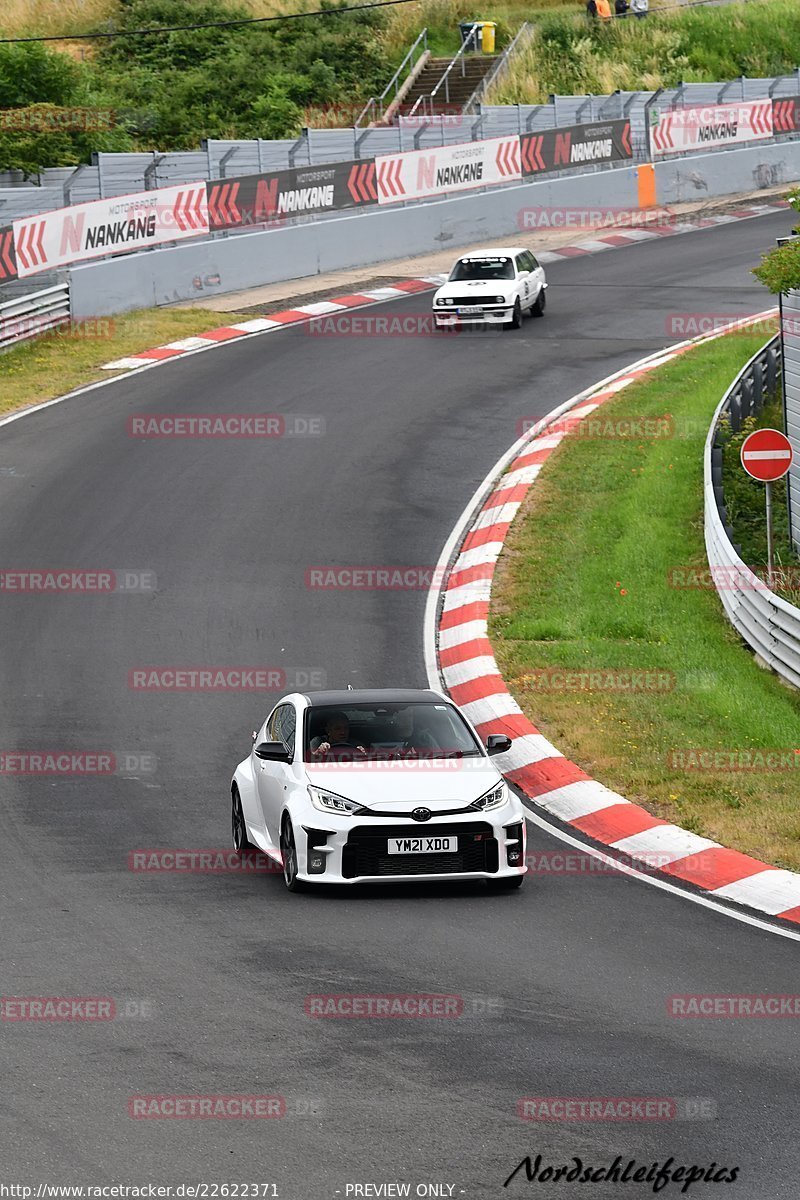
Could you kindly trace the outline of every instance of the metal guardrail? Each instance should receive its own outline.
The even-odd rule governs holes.
[[[48,330],[70,322],[70,296],[68,283],[64,283],[26,294],[0,305],[0,352],[33,338]]]
[[[420,57],[428,51],[426,26],[414,42],[389,83],[379,97],[371,97],[356,120],[354,127],[359,128],[366,124],[379,121],[383,118],[386,105],[386,98],[393,89],[394,93],[390,105],[397,97],[401,88],[413,71]],[[399,83],[404,71],[403,84]]]
[[[737,433],[746,418],[759,412],[765,400],[776,392],[781,376],[780,337],[776,335],[750,359],[731,384],[716,411],[705,443],[704,462],[704,517],[706,550],[712,577],[721,602],[730,621],[750,647],[783,678],[800,688],[800,610],[775,594],[743,561],[733,543],[724,502],[722,479],[722,450],[718,428],[723,417],[729,417],[732,429]]]
[[[165,153],[96,153],[90,166],[43,169],[37,186],[21,179],[18,173],[0,173],[0,225],[70,204],[129,194],[153,188],[218,178],[404,152],[460,142],[488,139],[513,133],[537,132],[554,127],[629,117],[635,161],[647,161],[646,107],[653,97],[653,92],[618,92],[609,95],[553,96],[548,103],[536,105],[496,105],[473,101],[476,112],[455,121],[451,113],[410,120],[400,116],[393,126],[305,129],[297,139],[206,140],[200,150]],[[776,77],[738,79],[730,82],[688,83],[657,91],[657,104],[661,111],[747,99],[789,98],[800,95],[800,67],[793,73]],[[792,133],[779,133],[773,140],[778,142],[798,137]],[[587,170],[603,169],[602,165],[585,164]]]

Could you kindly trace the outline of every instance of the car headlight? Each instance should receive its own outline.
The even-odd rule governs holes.
[[[501,295],[494,297],[494,302],[498,304],[502,304],[506,302],[506,296]]]
[[[309,785],[308,790],[312,804],[317,809],[324,812],[333,812],[342,815],[351,815],[359,811],[362,806],[358,803],[322,788]]]
[[[508,800],[508,790],[505,783],[502,782],[485,793],[475,801],[471,807],[485,811],[498,808],[505,804]]]
[[[447,298],[443,301],[445,305],[452,306],[454,302],[455,301],[451,298]]]

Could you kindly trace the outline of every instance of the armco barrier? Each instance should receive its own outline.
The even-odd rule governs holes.
[[[228,232],[379,205],[397,205],[514,183],[525,177],[618,164],[635,160],[630,119],[583,123],[542,131],[469,141],[365,159],[353,159],[311,167],[194,182],[75,205],[12,222],[16,273],[22,278],[90,258],[125,253],[221,232]],[[776,127],[794,129],[800,117],[800,102],[794,99],[768,99],[673,110],[665,114],[652,108],[650,138],[657,160],[703,146],[732,146],[766,140],[782,153],[793,143],[771,141]],[[678,157],[676,173],[685,175],[685,158]],[[0,271],[9,276],[0,244]],[[727,154],[717,168],[729,175]]]
[[[536,227],[524,218],[532,210],[615,208],[634,211],[640,206],[639,167],[623,166],[600,173],[541,178],[502,187],[485,194],[474,193],[405,206],[371,206],[326,220],[167,247],[153,253],[131,255],[71,268],[73,316],[81,318],[222,294],[283,280],[300,279],[335,270],[363,267],[417,254],[477,244],[502,237],[517,241],[523,231]],[[725,196],[800,178],[800,141],[657,163],[654,171],[658,204]]]
[[[0,351],[40,335],[44,332],[70,322],[70,304],[69,287],[65,282],[33,293],[28,293],[0,305]]]
[[[716,443],[720,420],[730,412],[735,429],[744,418],[759,410],[763,401],[776,388],[780,363],[779,338],[776,334],[746,365],[732,383],[716,410],[706,442],[704,456],[704,506],[705,538],[709,567],[721,602],[731,622],[749,646],[785,680],[800,688],[800,610],[773,593],[744,562],[736,552],[726,525],[722,484],[722,450]]]

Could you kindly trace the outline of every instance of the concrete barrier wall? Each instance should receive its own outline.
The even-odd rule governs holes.
[[[70,269],[73,317],[106,315],[226,293],[278,281],[303,278],[338,269],[374,265],[400,257],[477,244],[506,236],[513,242],[524,228],[525,208],[639,207],[638,167],[630,166],[583,175],[529,182],[492,191],[406,207],[388,207],[284,229],[238,235],[145,252]],[[800,179],[800,141],[659,162],[655,167],[657,201],[660,205],[750,191]]]

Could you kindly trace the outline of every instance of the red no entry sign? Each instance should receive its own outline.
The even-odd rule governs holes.
[[[754,478],[762,482],[773,482],[783,477],[788,471],[792,462],[793,453],[791,444],[788,439],[782,432],[772,429],[763,429],[750,434],[745,440],[741,449],[741,462],[746,472]]]

